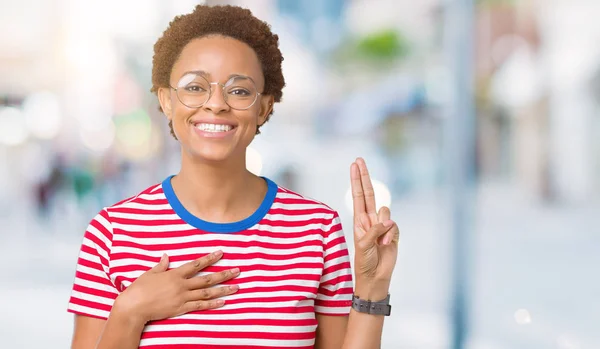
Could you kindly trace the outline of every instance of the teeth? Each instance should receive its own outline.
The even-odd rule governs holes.
[[[195,126],[197,128],[203,131],[208,132],[226,132],[231,130],[233,126],[229,125],[215,124],[200,123]]]

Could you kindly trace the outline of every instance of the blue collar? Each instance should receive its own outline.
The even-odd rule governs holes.
[[[260,222],[268,212],[274,201],[279,187],[272,181],[266,177],[262,177],[267,183],[268,188],[265,197],[257,210],[250,216],[240,221],[229,223],[216,223],[205,221],[193,215],[181,204],[174,191],[171,182],[171,178],[175,175],[171,175],[162,182],[163,191],[169,203],[177,215],[188,224],[203,231],[218,233],[233,233],[245,230]]]

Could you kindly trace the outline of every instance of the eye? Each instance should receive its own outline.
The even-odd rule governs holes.
[[[185,87],[186,92],[197,93],[201,93],[206,91],[206,89],[199,85],[189,85]]]
[[[247,96],[251,95],[250,91],[247,90],[243,88],[233,88],[235,89],[231,89],[229,92],[230,95],[238,96],[240,97]]]

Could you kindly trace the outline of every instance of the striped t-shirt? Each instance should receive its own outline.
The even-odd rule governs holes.
[[[198,274],[202,275],[236,267],[240,268],[240,276],[223,284],[236,284],[240,286],[238,293],[224,297],[225,305],[218,309],[192,312],[176,317],[147,323],[141,338],[140,348],[313,348],[317,323],[315,314],[336,315],[347,315],[350,310],[352,293],[352,279],[348,252],[338,213],[327,206],[278,186],[266,177],[268,191],[260,207],[249,217],[236,223],[213,223],[201,220],[186,210],[175,195],[170,178],[145,190],[136,196],[104,209],[91,221],[84,235],[68,310],[73,313],[107,319],[115,298],[141,274],[157,264],[164,253],[169,255],[171,269],[217,250],[224,251],[222,259]]]

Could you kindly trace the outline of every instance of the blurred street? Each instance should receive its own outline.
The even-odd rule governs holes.
[[[71,0],[11,0],[0,3],[0,348],[68,348],[72,332],[72,315],[66,312],[78,252],[87,223],[100,209],[127,198],[179,171],[181,146],[170,134],[165,115],[159,112],[156,96],[150,93],[153,45],[174,16],[190,12],[197,4],[246,6],[279,36],[286,87],[272,117],[246,151],[247,170],[337,209],[352,250],[352,221],[349,165],[359,156],[365,158],[372,176],[378,206],[389,205],[401,231],[400,253],[391,291],[392,315],[385,323],[382,349],[600,349],[600,213],[600,0],[431,0],[419,1],[375,0],[176,0],[81,1]],[[463,317],[456,316],[454,289],[466,290],[465,348],[451,344]]]

